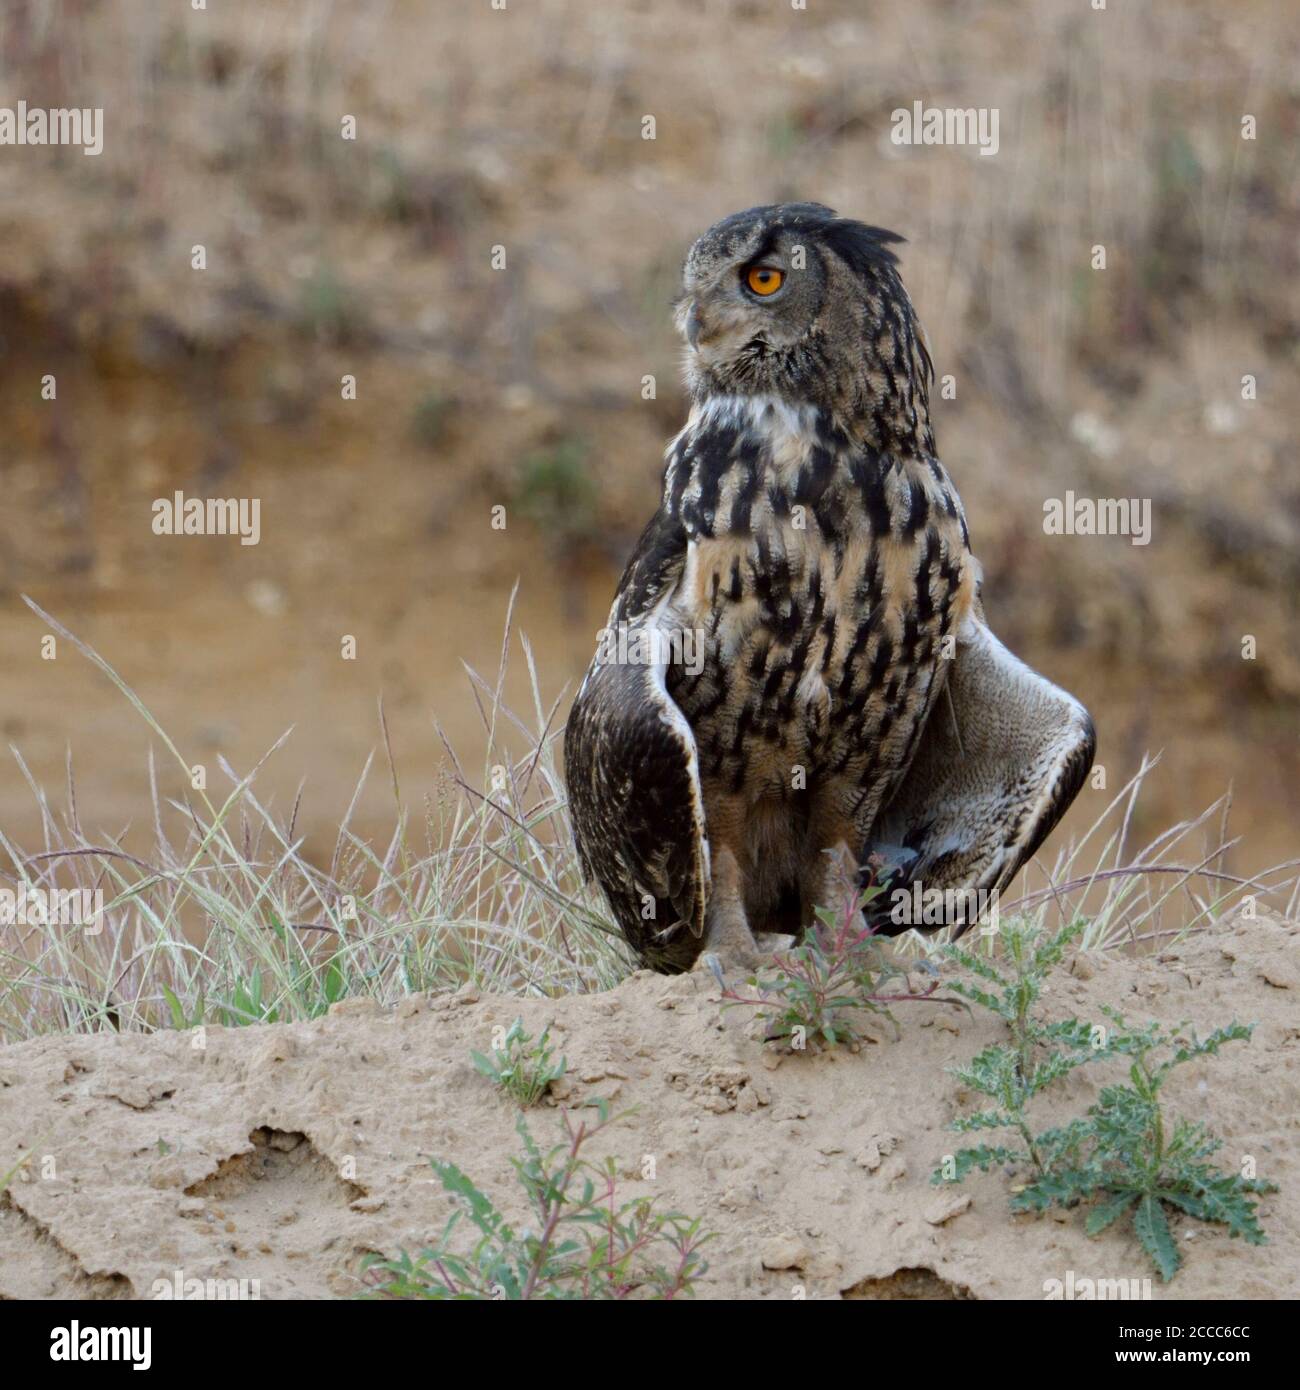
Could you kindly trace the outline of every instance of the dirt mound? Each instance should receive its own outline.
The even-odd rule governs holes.
[[[639,973],[608,994],[526,1001],[462,994],[413,997],[386,1013],[368,1001],[345,1002],[315,1023],[142,1036],[48,1037],[0,1050],[0,1172],[24,1151],[32,1156],[0,1202],[0,1297],[149,1297],[189,1282],[269,1298],[342,1296],[358,1290],[357,1265],[367,1251],[416,1250],[443,1227],[450,1208],[428,1158],[453,1159],[512,1215],[521,1215],[509,1156],[518,1152],[514,1113],[468,1061],[518,1014],[534,1032],[550,1021],[570,1069],[558,1088],[566,1105],[601,1097],[630,1114],[598,1136],[596,1156],[618,1155],[626,1194],[653,1191],[669,1209],[701,1214],[715,1232],[703,1297],[1042,1298],[1047,1281],[1150,1276],[1137,1241],[1118,1229],[1090,1241],[1079,1213],[1010,1218],[1004,1174],[978,1175],[953,1191],[931,1187],[928,1174],[955,1141],[946,1126],[969,1106],[947,1069],[998,1038],[999,1023],[947,1005],[901,1012],[901,1038],[884,1023],[858,1054],[776,1056],[756,1042],[745,1010],[720,1010],[716,984],[706,973],[670,979]],[[1207,1123],[1225,1140],[1224,1168],[1251,1154],[1281,1190],[1261,1203],[1270,1245],[1256,1249],[1180,1217],[1173,1223],[1187,1263],[1169,1288],[1152,1279],[1152,1296],[1282,1298],[1300,1294],[1300,1190],[1295,1132],[1300,1114],[1300,927],[1262,920],[1218,925],[1154,957],[1075,956],[1046,997],[1051,1012],[1092,1017],[1112,1003],[1133,1021],[1258,1022],[1253,1042],[1179,1069],[1168,1087],[1171,1109]],[[1102,1071],[1085,1068],[1063,1082],[1062,1103],[1079,1108],[1094,1099]],[[558,1119],[545,1108],[533,1112],[533,1133],[548,1140]],[[655,1181],[641,1179],[645,1156],[654,1157]]]

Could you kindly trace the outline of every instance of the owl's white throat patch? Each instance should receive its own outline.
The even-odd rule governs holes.
[[[811,403],[791,402],[770,394],[748,395],[729,395],[711,396],[695,407],[693,413],[697,423],[718,423],[765,433],[782,433],[792,435],[807,435],[814,427],[819,409]]]
[[[807,461],[812,446],[817,436],[818,407],[810,403],[791,402],[769,394],[757,395],[723,395],[711,397],[694,408],[688,429],[706,429],[712,426],[725,426],[758,438],[766,446],[767,464],[780,476],[793,478]]]

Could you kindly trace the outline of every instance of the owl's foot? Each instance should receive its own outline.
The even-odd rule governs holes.
[[[711,914],[703,949],[696,968],[709,968],[717,977],[720,969],[729,976],[743,976],[751,974],[770,960],[770,956],[760,948],[743,917],[715,917]]]
[[[794,935],[774,933],[760,933],[753,937],[752,947],[729,942],[723,950],[707,946],[696,962],[695,969],[708,969],[724,990],[740,981],[775,968],[781,955],[798,944]]]
[[[720,971],[741,976],[753,973],[763,963],[763,953],[756,942],[745,912],[742,880],[737,860],[730,850],[724,847],[714,853],[712,892],[708,907],[702,952],[697,966],[710,969],[717,978]]]

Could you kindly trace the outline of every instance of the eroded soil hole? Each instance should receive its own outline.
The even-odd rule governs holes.
[[[273,1190],[285,1189],[285,1196],[298,1197],[310,1189],[345,1206],[365,1194],[365,1189],[340,1177],[332,1163],[322,1155],[303,1133],[261,1127],[250,1132],[251,1151],[229,1157],[221,1162],[216,1172],[186,1189],[187,1194],[237,1205],[244,1199],[255,1197],[269,1198]]]
[[[944,1279],[929,1267],[909,1267],[900,1269],[887,1277],[863,1279],[841,1294],[844,1299],[952,1301],[976,1299],[968,1288]]]

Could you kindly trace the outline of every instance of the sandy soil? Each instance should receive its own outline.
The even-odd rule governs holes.
[[[312,1023],[207,1032],[203,1048],[191,1033],[40,1039],[0,1050],[0,1168],[23,1150],[34,1156],[0,1203],[0,1297],[150,1297],[156,1279],[254,1279],[262,1298],[333,1297],[357,1291],[357,1262],[368,1251],[416,1250],[443,1225],[450,1207],[427,1162],[432,1154],[454,1160],[516,1217],[514,1112],[471,1067],[467,1054],[518,1013],[535,1029],[550,1021],[570,1064],[562,1104],[607,1097],[616,1109],[639,1107],[596,1141],[620,1159],[628,1195],[652,1188],[669,1208],[699,1214],[717,1234],[702,1297],[1042,1297],[1047,1279],[1141,1277],[1150,1274],[1137,1242],[1125,1232],[1088,1240],[1078,1212],[1040,1219],[1007,1215],[1007,1175],[978,1176],[960,1189],[935,1190],[927,1176],[953,1140],[945,1127],[965,1103],[948,1069],[996,1038],[1000,1024],[945,1005],[904,1011],[899,1039],[885,1025],[858,1054],[779,1056],[760,1046],[745,1010],[723,1010],[708,974],[670,979],[637,973],[609,994],[534,1001],[462,995],[411,998],[389,1013],[357,1000]],[[1168,1089],[1173,1110],[1207,1121],[1223,1138],[1225,1167],[1250,1154],[1281,1189],[1260,1208],[1270,1245],[1256,1249],[1180,1218],[1175,1227],[1187,1263],[1169,1288],[1152,1283],[1155,1298],[1294,1297],[1300,1294],[1300,1188],[1295,1131],[1300,1118],[1300,927],[1266,919],[1215,926],[1156,957],[1076,956],[1056,978],[1048,1009],[1090,1016],[1110,1002],[1136,1021],[1193,1019],[1201,1030],[1234,1018],[1259,1023],[1252,1043],[1182,1069]],[[1070,1109],[1088,1104],[1103,1077],[1077,1072],[1060,1097]],[[545,1106],[534,1113],[534,1133],[549,1138],[559,1117]],[[653,1185],[637,1177],[645,1154],[657,1160]]]

